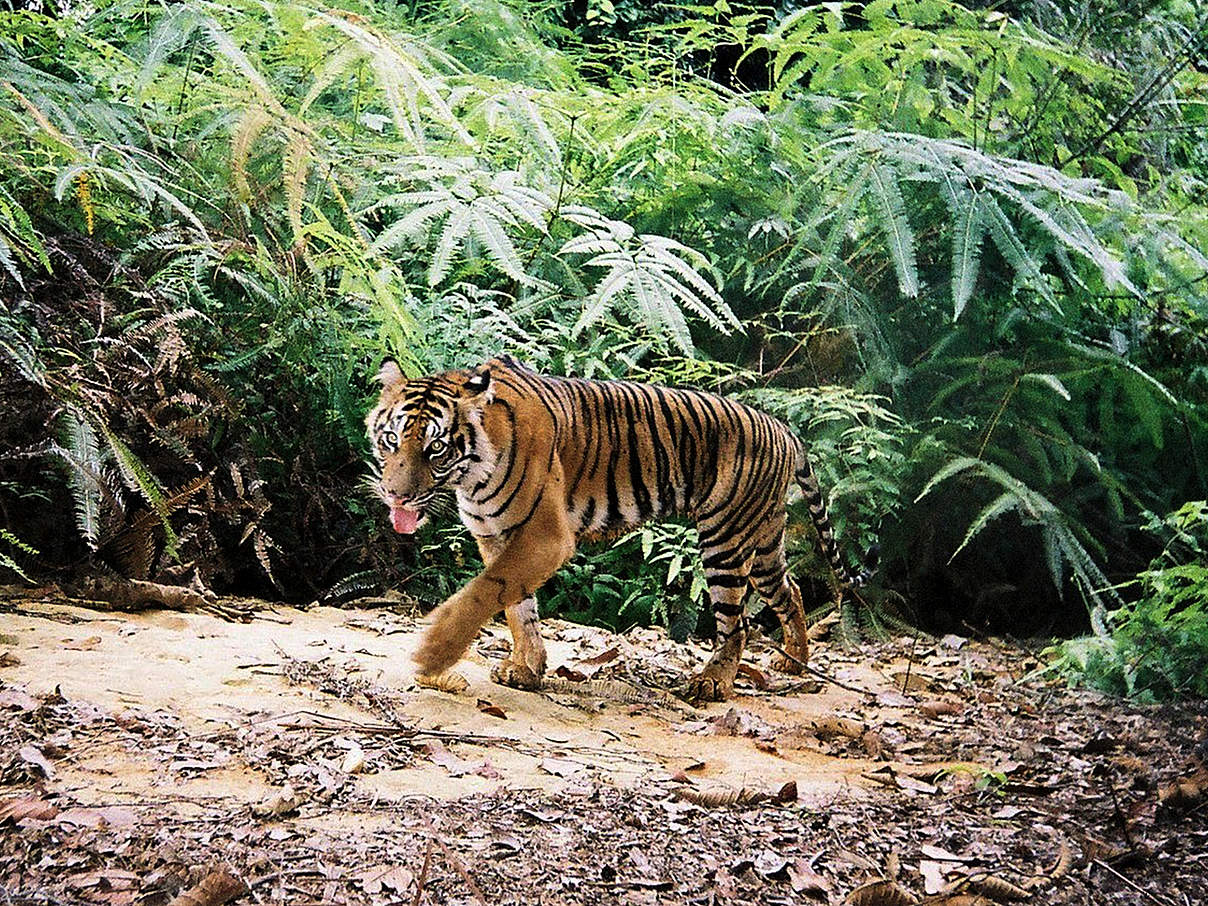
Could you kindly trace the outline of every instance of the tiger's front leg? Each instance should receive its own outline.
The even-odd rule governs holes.
[[[432,622],[413,658],[421,675],[439,675],[460,659],[484,624],[502,609],[506,612],[513,633],[514,647],[510,662],[523,665],[527,673],[509,668],[503,677],[517,679],[531,674],[537,684],[544,667],[545,652],[536,629],[535,593],[574,552],[574,536],[567,523],[565,507],[559,503],[556,493],[542,496],[531,518],[503,539],[490,539],[491,556],[484,571],[433,611]]]
[[[529,596],[519,603],[505,608],[505,615],[512,638],[512,649],[510,655],[492,669],[492,679],[503,685],[532,691],[540,688],[541,680],[546,668],[546,652],[539,629],[539,617],[535,596]],[[476,537],[482,559],[488,566],[495,562],[504,547],[498,538]]]
[[[536,598],[531,596],[518,604],[507,608],[505,614],[512,637],[512,649],[510,655],[493,668],[491,676],[494,681],[506,686],[533,691],[540,688],[541,680],[546,668],[546,652],[539,628],[539,621]]]

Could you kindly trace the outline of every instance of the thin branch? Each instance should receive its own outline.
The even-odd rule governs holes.
[[[1129,122],[1143,110],[1155,96],[1171,83],[1177,75],[1193,62],[1203,39],[1208,36],[1208,18],[1205,18],[1190,34],[1186,41],[1163,70],[1159,71],[1145,88],[1138,92],[1110,124],[1094,138],[1086,142],[1057,165],[1057,169],[1062,169],[1071,162],[1098,151],[1110,137],[1123,131]]]

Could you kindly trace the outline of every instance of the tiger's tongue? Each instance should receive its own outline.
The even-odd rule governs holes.
[[[416,510],[400,505],[391,506],[390,512],[391,522],[394,530],[401,534],[410,534],[415,532],[421,513]]]

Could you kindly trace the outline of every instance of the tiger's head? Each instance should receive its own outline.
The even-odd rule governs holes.
[[[389,507],[391,523],[396,533],[412,534],[425,522],[425,509],[440,490],[459,487],[469,479],[476,480],[491,465],[491,445],[483,427],[483,411],[493,398],[492,376],[487,366],[470,371],[455,371],[407,381],[396,362],[387,359],[377,377],[383,389],[378,403],[366,420],[371,447],[381,471],[375,490]]]

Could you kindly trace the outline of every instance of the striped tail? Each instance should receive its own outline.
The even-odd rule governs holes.
[[[855,588],[864,585],[875,572],[878,550],[875,545],[867,552],[863,568],[857,573],[852,571],[841,556],[828,515],[826,501],[816,476],[804,451],[804,447],[799,445],[795,479],[803,494],[816,532],[821,550],[842,587]]]

